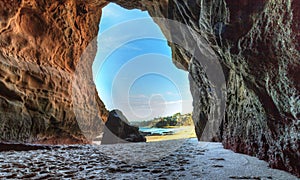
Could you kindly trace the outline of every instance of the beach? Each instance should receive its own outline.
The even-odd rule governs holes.
[[[129,179],[212,179],[221,179],[225,180],[236,179],[259,179],[296,180],[296,177],[286,172],[269,168],[267,162],[258,159],[254,157],[236,153],[232,151],[224,149],[221,143],[198,142],[196,138],[181,140],[169,140],[157,142],[141,143],[133,143],[106,145],[86,145],[56,146],[49,150],[38,150],[17,152],[13,151],[4,152],[0,153],[0,179]]]
[[[182,127],[177,127],[167,128],[165,128],[170,130],[168,131],[172,131],[174,132],[173,134],[169,133],[164,135],[156,135],[146,136],[147,142],[154,142],[158,141],[173,140],[180,139],[191,138],[195,138],[196,136],[194,128],[194,126],[180,126]]]

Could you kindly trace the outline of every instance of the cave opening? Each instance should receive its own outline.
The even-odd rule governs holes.
[[[93,74],[98,93],[100,97],[109,111],[116,109],[121,111],[132,125],[140,127],[140,130],[147,135],[147,141],[155,141],[195,137],[194,125],[192,118],[192,113],[193,109],[189,81],[187,72],[176,67],[172,61],[172,53],[167,41],[161,30],[146,11],[124,9],[118,5],[111,3],[102,10],[101,22],[99,26],[98,45],[97,52],[93,66]]]

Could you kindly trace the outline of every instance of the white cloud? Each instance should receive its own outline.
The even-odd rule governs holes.
[[[173,92],[169,91],[165,93],[167,94],[165,95],[174,96],[180,96],[180,94],[178,93]]]
[[[136,94],[134,95],[130,95],[129,98],[149,98],[144,94]]]
[[[137,46],[132,45],[128,44],[125,45],[121,47],[123,48],[127,48],[125,49],[138,51],[144,50],[143,49]]]
[[[184,101],[180,100],[176,100],[178,101],[168,101],[164,103],[167,105],[176,104],[180,104]]]
[[[123,13],[117,9],[116,5],[109,5],[104,8],[103,9],[102,14],[102,18],[106,18],[106,19],[108,18],[115,19],[121,16]]]

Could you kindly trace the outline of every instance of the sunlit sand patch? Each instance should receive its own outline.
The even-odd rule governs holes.
[[[179,128],[180,130],[174,132],[176,133],[169,135],[152,136],[146,136],[147,142],[163,141],[168,140],[184,139],[191,138],[195,138],[196,136],[194,128],[194,126],[184,126]]]

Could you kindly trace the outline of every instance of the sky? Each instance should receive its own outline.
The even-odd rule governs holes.
[[[189,88],[188,76],[187,72],[179,69],[172,63],[171,50],[159,28],[150,17],[147,12],[143,12],[139,10],[127,10],[115,4],[111,3],[103,9],[103,14],[101,19],[100,28],[98,39],[98,49],[95,61],[93,65],[93,74],[97,89],[100,96],[105,105],[108,110],[117,109],[122,111],[129,121],[138,121],[149,120],[158,117],[162,117],[174,114],[178,112],[184,113],[188,113],[192,112],[192,99]]]

